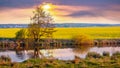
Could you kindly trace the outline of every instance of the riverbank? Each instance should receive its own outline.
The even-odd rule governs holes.
[[[70,39],[55,39],[49,40],[49,44],[44,38],[43,41],[39,43],[39,48],[42,49],[48,49],[63,48],[75,48],[75,46],[79,45],[83,46],[84,45],[74,43],[74,41]],[[34,49],[34,47],[31,43],[31,41],[28,46],[28,42],[22,41],[18,41],[16,40],[15,42],[15,39],[11,39],[9,40],[1,40],[0,43],[0,51],[9,50],[17,50],[15,49],[20,50],[29,50]],[[99,47],[109,47],[114,46],[112,47],[120,46],[120,39],[94,39],[93,42],[92,47],[96,46]]]
[[[104,52],[103,55],[97,54],[99,53],[91,52],[89,53],[88,53],[86,58],[84,59],[78,58],[80,57],[75,56],[75,59],[73,60],[69,60],[65,61],[65,60],[49,59],[44,58],[42,59],[38,58],[34,59],[34,58],[26,60],[26,61],[20,63],[14,62],[13,63],[8,60],[4,59],[6,60],[0,58],[0,68],[36,68],[34,67],[41,68],[62,68],[60,67],[65,68],[99,68],[97,67],[106,68],[119,68],[120,66],[120,53],[118,52],[114,53],[111,57],[109,54],[110,53]]]

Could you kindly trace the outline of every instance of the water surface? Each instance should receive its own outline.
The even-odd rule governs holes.
[[[82,52],[76,49],[71,48],[59,49],[50,49],[44,50],[44,49],[39,51],[41,52],[41,53],[48,58],[49,57],[51,56],[57,59],[62,60],[73,60],[75,56],[79,56],[81,58],[85,58],[88,52],[96,52],[102,55],[103,52],[109,52],[110,54],[110,56],[114,53],[118,51],[119,53],[120,51],[120,47],[93,47],[88,50],[84,52]],[[17,51],[1,51],[0,53],[0,57],[2,55],[9,56],[12,60],[12,62],[21,62],[30,58],[31,57],[30,54],[33,54],[33,50],[27,50],[29,51],[24,50],[26,51],[15,52]]]

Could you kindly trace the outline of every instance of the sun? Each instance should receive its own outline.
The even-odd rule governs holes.
[[[47,10],[51,8],[50,4],[44,4],[43,7],[44,10]]]

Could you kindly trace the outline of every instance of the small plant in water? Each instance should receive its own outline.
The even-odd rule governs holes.
[[[110,56],[109,52],[103,52],[103,56],[105,56],[109,57]]]
[[[89,52],[86,57],[87,58],[100,58],[103,57],[99,54],[95,52]]]

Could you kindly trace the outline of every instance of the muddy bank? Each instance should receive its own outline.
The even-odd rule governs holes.
[[[81,44],[74,44],[74,41],[73,40],[63,39],[52,39],[54,40],[50,40],[46,41],[48,40],[43,40],[43,41],[39,43],[40,48],[43,49],[48,49],[63,48],[73,48],[76,46],[74,45],[79,45]],[[21,49],[19,50],[28,49],[33,49],[34,48],[33,44],[25,42],[26,41],[19,41],[19,42],[14,40],[10,40],[8,39],[6,40],[1,40],[0,43],[0,50],[10,50]],[[120,39],[96,39],[92,42],[94,42],[93,46],[120,46]]]
[[[96,39],[98,40],[94,40],[94,45],[97,46],[120,46],[120,39]]]

